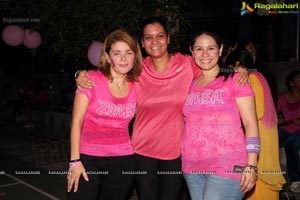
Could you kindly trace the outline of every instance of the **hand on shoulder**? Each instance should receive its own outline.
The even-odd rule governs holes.
[[[79,72],[75,72],[77,73],[77,78],[75,75],[76,82],[76,86],[81,90],[87,88],[93,88],[95,86],[95,82],[91,80],[89,74],[87,70],[83,70]]]

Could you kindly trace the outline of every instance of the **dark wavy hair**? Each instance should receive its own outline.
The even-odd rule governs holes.
[[[223,45],[223,40],[221,36],[215,33],[206,30],[202,30],[204,31],[199,32],[193,36],[191,40],[189,45],[191,50],[192,50],[195,43],[196,39],[202,35],[207,35],[213,38],[216,42],[219,48],[221,48]],[[220,70],[217,76],[215,77],[219,77],[223,76],[224,77],[224,81],[226,81],[230,75],[232,77],[234,75],[235,71],[227,67],[222,65],[220,57],[219,58],[218,64],[220,68]]]
[[[163,28],[167,36],[169,35],[169,31],[166,20],[164,17],[160,16],[154,16],[147,18],[143,21],[141,25],[141,29],[140,38],[143,38],[144,30],[145,27],[150,24],[154,24],[156,23],[160,24]]]
[[[247,68],[250,69],[254,69],[255,67],[253,63],[253,59],[250,53],[245,49],[237,49],[233,51],[228,55],[226,60],[225,63],[226,66],[232,65],[234,66],[237,61],[238,61]]]

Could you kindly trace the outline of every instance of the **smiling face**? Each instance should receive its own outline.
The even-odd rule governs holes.
[[[156,58],[162,57],[168,54],[168,46],[170,38],[169,37],[161,24],[157,23],[153,23],[155,24],[149,24],[144,27],[142,40],[142,44],[146,51],[151,57]]]
[[[202,34],[197,37],[193,45],[190,49],[191,52],[196,64],[203,70],[210,70],[216,67],[219,67],[218,62],[219,58],[221,55],[223,46],[219,47],[219,46],[216,41],[212,36],[206,34]]]
[[[135,59],[135,55],[133,51],[134,50],[131,50],[128,44],[122,41],[117,41],[111,45],[111,48],[108,54],[105,55],[108,63],[110,63],[111,67],[110,66],[111,75],[114,77],[118,77],[124,75],[126,75],[133,67]]]

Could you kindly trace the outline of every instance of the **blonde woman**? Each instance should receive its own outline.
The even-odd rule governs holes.
[[[69,199],[84,199],[95,200],[100,198],[104,200],[125,200],[129,188],[132,186],[133,174],[125,172],[131,172],[134,168],[134,164],[133,149],[130,138],[128,128],[129,123],[135,114],[137,100],[134,81],[136,81],[141,71],[142,58],[138,43],[127,31],[121,30],[116,30],[106,37],[100,59],[99,69],[95,70],[89,71],[89,76],[96,84],[95,88],[77,90],[75,95],[71,128],[71,139],[70,143],[71,147],[68,180],[68,195]]]

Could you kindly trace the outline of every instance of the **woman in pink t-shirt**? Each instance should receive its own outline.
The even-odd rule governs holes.
[[[97,85],[93,88],[81,90],[77,89],[74,100],[74,103],[71,128],[71,139],[70,143],[71,147],[68,180],[68,199],[82,199],[95,200],[100,198],[104,200],[121,200],[126,199],[127,192],[132,185],[134,165],[133,150],[130,139],[128,127],[129,123],[135,115],[137,99],[134,83],[141,71],[142,58],[138,42],[127,31],[121,30],[116,30],[107,36],[104,42],[98,69],[89,72],[89,76]]]
[[[196,63],[202,71],[201,75],[192,84],[186,101],[183,110],[185,117],[186,124],[182,147],[182,170],[190,192],[192,200],[209,200],[214,199],[241,200],[245,192],[250,191],[255,184],[257,167],[256,168],[260,141],[258,135],[258,128],[255,107],[254,93],[249,83],[241,85],[234,84],[239,74],[230,74],[230,69],[227,71],[219,66],[218,62],[222,51],[223,45],[216,35],[209,32],[200,32],[195,36],[190,49]],[[242,128],[241,118],[245,129],[245,135]]]
[[[248,68],[250,72],[249,75],[250,83],[255,95],[256,111],[258,121],[259,135],[261,143],[261,147],[257,165],[258,169],[256,185],[251,191],[246,194],[244,200],[259,200],[263,199],[274,200],[279,200],[279,193],[286,181],[285,180],[280,167],[279,157],[277,121],[276,110],[269,85],[267,81],[259,71],[253,61],[253,56],[247,49],[236,49],[229,54],[226,60],[226,66],[233,68],[238,64],[242,64]]]
[[[277,104],[277,112],[279,113],[279,117],[278,121],[279,127],[278,131],[279,133],[279,139],[280,147],[284,147],[285,149],[287,164],[287,173],[291,184],[289,187],[290,191],[300,193],[300,159],[299,155],[300,145],[300,71],[291,71],[287,76],[285,80],[285,84],[288,90],[289,91],[279,96]]]

